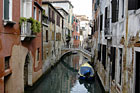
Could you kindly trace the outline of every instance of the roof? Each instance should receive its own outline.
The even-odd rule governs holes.
[[[42,4],[43,5],[47,4],[53,8],[62,18],[64,18],[61,14],[51,3],[47,1],[43,1]]]
[[[76,15],[76,17],[82,21],[89,21],[88,17],[85,15]]]
[[[41,0],[44,1],[42,2],[47,1],[51,3],[68,3],[73,7],[74,7],[70,1],[68,0]]]
[[[43,9],[37,1],[35,1],[34,3],[40,10],[41,8],[41,12]]]

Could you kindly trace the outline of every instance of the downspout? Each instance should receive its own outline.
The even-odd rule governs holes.
[[[124,93],[128,93],[127,90],[127,82],[126,77],[127,73],[126,75],[127,69],[127,64],[126,66],[127,62],[127,52],[128,38],[128,0],[126,0],[126,5],[125,3],[126,7],[126,11],[125,9],[126,17],[126,30],[125,34],[126,34],[125,38],[124,49],[123,64],[123,79],[122,92]]]
[[[41,34],[42,36],[41,36],[42,48],[42,61],[43,59],[43,26],[42,24],[41,26],[41,32],[42,30]],[[41,25],[42,23],[42,20],[43,16],[41,16]],[[41,11],[41,15],[44,15],[42,13]]]
[[[113,39],[112,28],[112,3],[110,3],[110,16],[109,21],[110,27],[109,28],[110,32],[108,33],[111,35],[110,39],[112,37]],[[111,93],[111,83],[112,79],[111,78],[112,74],[111,76],[112,72],[112,66],[111,62],[108,63],[109,67],[108,65],[109,69],[108,67],[109,71],[109,93]],[[108,43],[108,45],[110,48],[108,52],[111,50],[111,44],[110,43],[112,42]],[[109,1],[112,2],[112,0]]]

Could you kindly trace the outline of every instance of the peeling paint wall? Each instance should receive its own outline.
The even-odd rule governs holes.
[[[93,36],[93,41],[94,45],[93,49],[94,53],[93,52],[94,58],[94,62],[96,66],[96,69],[100,78],[101,81],[106,91],[110,91],[112,93],[134,93],[135,91],[135,86],[136,80],[135,82],[136,64],[136,52],[139,52],[139,48],[140,46],[139,41],[140,25],[139,27],[140,21],[140,9],[136,10],[129,10],[128,13],[128,24],[127,21],[127,13],[126,15],[127,7],[126,5],[128,1],[124,0],[124,8],[123,5],[123,1],[121,1],[119,0],[119,4],[118,21],[114,23],[110,22],[111,39],[106,39],[105,36],[104,32],[105,18],[104,20],[105,12],[105,7],[109,7],[111,9],[108,9],[108,18],[110,18],[112,13],[112,11],[111,2],[108,0],[109,1],[103,0],[100,1],[100,6],[97,10],[97,11],[94,11],[94,4],[96,3],[93,3],[93,20],[96,20],[97,16],[101,16],[99,15],[103,14],[103,24],[102,22],[103,31],[98,30]],[[106,69],[104,69],[104,67],[102,63],[102,58],[101,56],[101,61],[98,60],[98,53],[99,47],[98,49],[98,44],[105,45],[107,45],[107,58]],[[112,54],[110,50],[112,46],[116,48],[115,57],[115,73],[115,78],[116,79],[112,80],[112,72],[113,64],[114,64],[111,60],[111,56]],[[120,60],[122,60],[121,67],[120,69]],[[120,49],[122,49],[122,54],[120,54]],[[100,12],[101,13],[97,13],[98,9]],[[121,70],[121,75],[120,73]],[[121,78],[121,83],[120,81]],[[97,34],[98,32],[98,36]],[[102,51],[102,47],[101,50]],[[102,52],[101,53],[102,56]]]

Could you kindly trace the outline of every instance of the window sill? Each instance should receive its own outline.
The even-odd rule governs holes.
[[[16,23],[17,22],[6,20],[3,21],[4,26],[10,25],[11,26],[15,25]]]
[[[5,72],[4,76],[6,76],[12,73],[12,70],[10,69],[6,69]]]

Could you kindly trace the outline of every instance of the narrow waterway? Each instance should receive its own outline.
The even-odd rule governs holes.
[[[62,60],[61,61],[56,67],[51,70],[51,72],[44,76],[43,77],[40,81],[31,88],[26,89],[25,92],[26,93],[104,93],[102,88],[99,82],[98,77],[97,78],[96,76],[94,81],[85,82],[87,81],[82,81],[78,79],[78,69],[81,64],[87,60],[82,54],[79,53],[77,54],[67,56]]]

